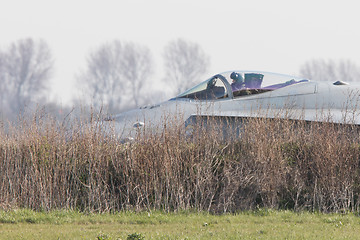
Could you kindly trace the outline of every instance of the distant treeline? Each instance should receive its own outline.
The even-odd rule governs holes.
[[[112,114],[151,103],[156,103],[177,95],[203,80],[204,75],[209,71],[210,57],[204,52],[199,44],[187,41],[180,38],[171,41],[164,47],[163,56],[164,60],[163,73],[157,73],[160,77],[154,77],[155,69],[153,54],[149,47],[132,42],[116,40],[102,44],[89,53],[86,59],[86,67],[74,73],[74,79],[61,79],[62,82],[74,82],[72,87],[78,91],[73,93],[72,100],[65,105],[59,101],[59,97],[52,96],[51,91],[56,65],[51,49],[47,42],[41,39],[24,38],[13,42],[8,46],[0,49],[0,120],[7,121],[15,121],[18,115],[31,111],[39,107],[46,107],[52,109],[53,116],[61,116],[63,112],[71,111],[71,105],[80,108],[81,106],[92,107],[97,111],[102,110]]]
[[[282,120],[249,119],[236,135],[225,138],[221,135],[223,126],[207,126],[206,131],[198,125],[192,136],[183,135],[183,124],[156,134],[140,132],[136,142],[124,144],[117,139],[104,136],[101,131],[101,124],[78,126],[66,129],[50,120],[45,121],[35,118],[31,121],[24,121],[22,125],[12,127],[6,132],[0,132],[0,204],[1,209],[28,208],[36,210],[71,209],[94,212],[107,212],[123,210],[155,210],[176,211],[189,209],[221,213],[260,208],[303,210],[327,212],[360,212],[360,145],[358,129],[354,126],[346,126],[327,123],[311,123]]]

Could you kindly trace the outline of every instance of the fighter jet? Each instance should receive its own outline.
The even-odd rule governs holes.
[[[360,124],[359,109],[360,85],[351,85],[340,79],[336,82],[314,81],[307,79],[275,73],[252,71],[228,71],[213,76],[177,96],[159,104],[147,106],[121,113],[110,118],[105,122],[123,139],[132,139],[139,129],[160,129],[168,125],[173,120],[183,123],[185,128],[193,124],[198,118],[235,119],[260,118],[281,119],[289,119],[306,121],[329,122],[343,124]]]

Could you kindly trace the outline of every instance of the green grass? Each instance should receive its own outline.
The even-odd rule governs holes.
[[[357,239],[360,235],[360,218],[352,214],[325,214],[304,212],[296,213],[289,211],[262,210],[251,212],[243,212],[236,214],[213,215],[206,213],[199,213],[185,212],[181,213],[145,212],[138,213],[132,212],[123,212],[111,214],[89,214],[69,211],[36,212],[29,210],[0,211],[0,239],[126,239],[130,236],[142,236],[146,239]]]

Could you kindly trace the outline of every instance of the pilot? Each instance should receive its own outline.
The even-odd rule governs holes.
[[[241,74],[234,72],[232,72],[230,76],[231,80],[232,78],[232,81],[231,85],[232,89],[233,92],[239,90],[244,87],[244,80]]]

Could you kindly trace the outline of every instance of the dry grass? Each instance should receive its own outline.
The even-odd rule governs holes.
[[[117,139],[109,138],[101,134],[101,124],[77,133],[75,125],[69,129],[62,128],[53,120],[34,117],[29,120],[23,120],[22,124],[0,132],[0,201],[2,209],[27,208],[38,210],[73,209],[82,211],[99,212],[126,210],[154,210],[177,211],[187,209],[203,210],[217,213],[260,208],[304,210],[327,212],[359,212],[360,176],[359,168],[360,146],[358,128],[350,125],[346,126],[285,120],[269,120],[258,118],[243,120],[247,123],[232,136],[227,132],[227,139],[223,137],[223,122],[216,121],[214,125],[207,120],[206,129],[200,127],[204,122],[200,120],[192,137],[183,137],[183,125],[164,130],[160,135],[140,132],[138,141],[131,144],[122,144]],[[232,125],[236,127],[236,122],[232,121]]]

